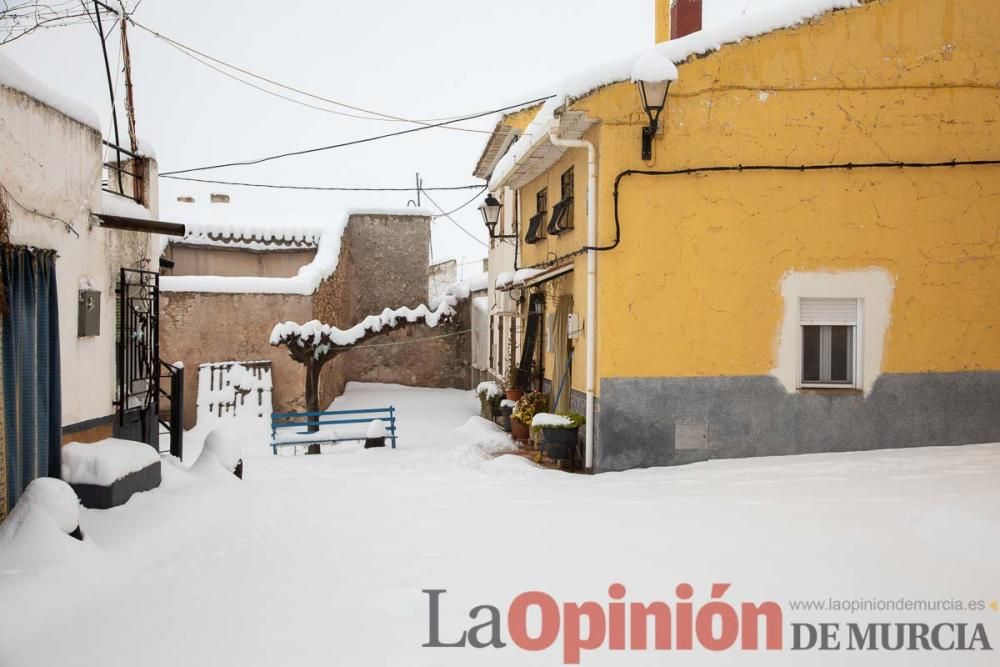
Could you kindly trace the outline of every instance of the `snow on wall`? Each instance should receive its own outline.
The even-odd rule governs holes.
[[[218,362],[199,365],[197,400],[197,423],[200,428],[209,428],[217,425],[221,428],[234,428],[240,431],[269,429],[272,410],[272,375],[270,362]]]
[[[149,209],[137,203],[133,200],[127,197],[113,193],[102,191],[101,208],[101,213],[108,215],[145,220],[153,220]]]
[[[496,189],[532,146],[547,140],[557,110],[573,99],[577,99],[601,87],[625,81],[673,81],[678,79],[679,73],[676,66],[693,56],[703,55],[720,49],[727,44],[738,43],[744,39],[763,35],[777,30],[794,27],[830,11],[860,6],[859,0],[789,0],[783,7],[748,12],[734,20],[696,32],[681,38],[662,43],[638,53],[576,74],[563,81],[555,97],[545,102],[532,122],[518,140],[498,163],[490,182],[490,189]]]
[[[100,132],[101,128],[100,120],[96,112],[88,106],[76,100],[66,97],[22,68],[6,56],[0,54],[0,85],[17,90],[75,120]]]

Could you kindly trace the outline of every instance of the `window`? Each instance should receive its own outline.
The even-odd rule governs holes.
[[[552,216],[547,229],[549,234],[558,235],[573,229],[574,173],[572,168],[561,174],[561,200],[554,206]]]
[[[852,388],[859,386],[860,365],[858,353],[860,336],[859,315],[860,300],[856,299],[828,298],[802,298],[800,302],[800,322],[802,335],[801,386],[810,387]]]
[[[529,221],[528,231],[525,238],[526,242],[532,244],[537,242],[545,238],[544,229],[542,225],[547,215],[547,189],[543,187],[536,195],[536,213]]]

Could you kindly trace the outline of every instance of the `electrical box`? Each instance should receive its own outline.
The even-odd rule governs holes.
[[[582,323],[579,314],[575,313],[570,313],[568,316],[568,335],[570,339],[575,339],[579,338],[582,332]]]
[[[94,290],[80,290],[78,302],[78,337],[100,336],[101,298],[101,292]]]

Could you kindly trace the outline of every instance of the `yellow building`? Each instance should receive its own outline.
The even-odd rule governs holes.
[[[564,368],[570,368],[572,394],[561,393],[562,409],[586,410],[588,392],[594,399],[585,448],[588,466],[598,472],[714,458],[1000,441],[1000,5],[992,0],[816,0],[773,14],[748,14],[736,22],[662,43],[638,57],[567,81],[562,95],[508,117],[499,125],[476,169],[505,205],[501,224],[493,245],[515,261],[496,275],[494,358],[512,360],[555,398]],[[637,90],[643,84],[651,107],[669,90],[645,160],[642,133],[652,123]],[[668,35],[666,1],[657,1],[657,35]],[[587,290],[589,261],[593,261],[595,290]],[[597,237],[587,239],[589,214]]]

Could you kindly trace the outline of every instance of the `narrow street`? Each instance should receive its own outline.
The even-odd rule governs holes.
[[[12,666],[79,664],[83,655],[107,665],[382,665],[552,664],[560,662],[560,644],[537,655],[515,649],[425,649],[429,622],[426,589],[448,589],[441,599],[441,640],[452,641],[472,625],[467,611],[483,603],[505,609],[517,592],[541,589],[560,601],[607,600],[607,586],[618,581],[638,600],[671,599],[677,583],[692,582],[697,599],[709,597],[697,582],[732,582],[729,602],[777,600],[791,619],[788,601],[802,599],[893,597],[911,589],[931,598],[976,598],[996,593],[995,555],[1000,549],[1000,448],[984,446],[712,462],[683,468],[637,471],[588,477],[538,469],[518,457],[495,456],[510,440],[478,417],[476,399],[467,392],[355,384],[334,406],[346,410],[381,398],[400,408],[401,448],[365,451],[352,443],[322,456],[273,457],[263,441],[245,443],[246,481],[171,471],[162,487],[110,512],[85,511],[82,522],[91,558],[36,572],[12,572],[0,559],[0,664]],[[757,664],[765,655],[728,655],[731,663],[701,651],[704,664]],[[634,664],[661,664],[669,657],[653,651],[632,656]],[[584,655],[584,664],[607,664],[615,654],[603,650]],[[928,654],[898,657],[908,665],[942,664]],[[991,664],[983,653],[962,664]],[[860,664],[890,664],[875,654]],[[58,639],[42,640],[58,626]]]

